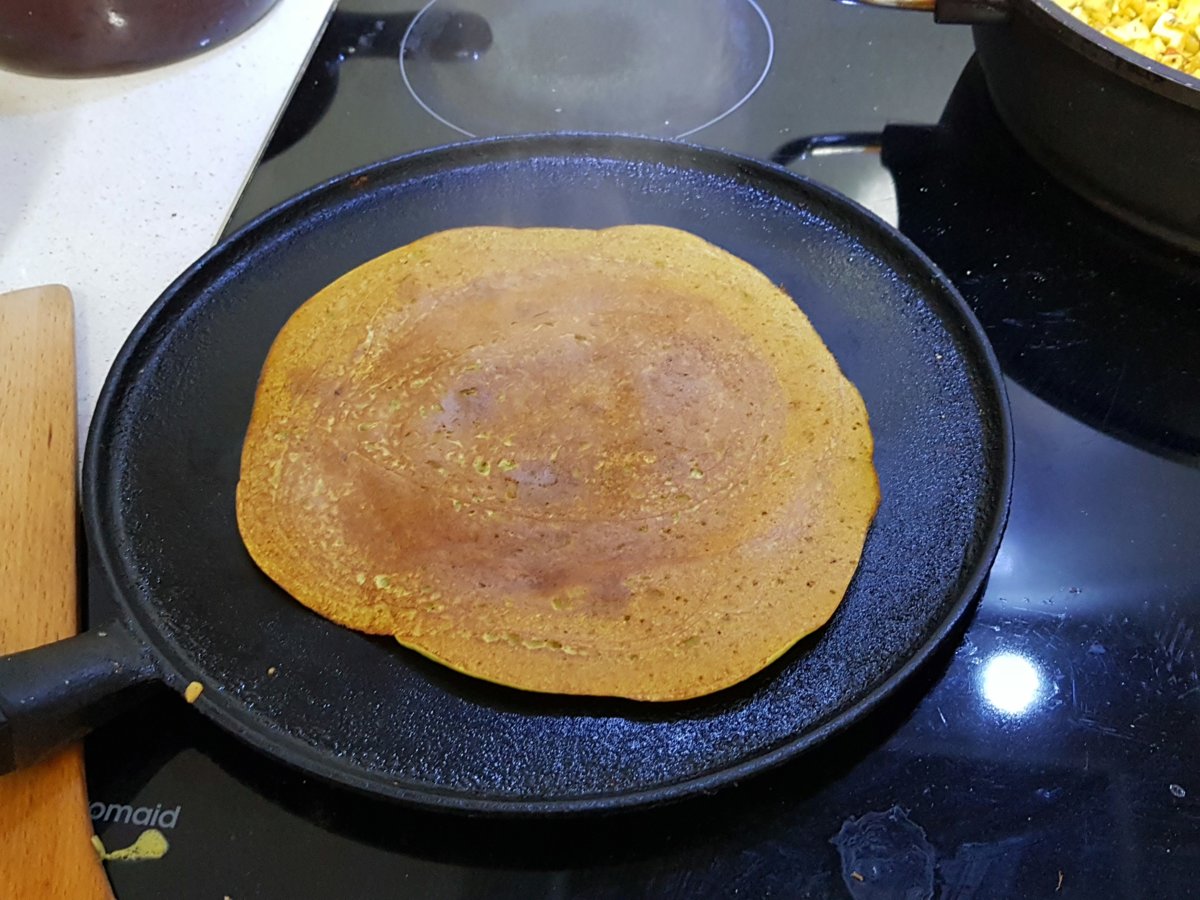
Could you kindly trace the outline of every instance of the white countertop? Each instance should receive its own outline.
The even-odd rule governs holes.
[[[332,6],[332,0],[283,0],[257,24],[237,38],[189,60],[131,75],[71,80],[30,77],[0,70],[0,293],[46,283],[65,283],[75,297],[80,437],[85,434],[99,389],[119,348],[141,315],[171,281],[212,245],[222,229]]]

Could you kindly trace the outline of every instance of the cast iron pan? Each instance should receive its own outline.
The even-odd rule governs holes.
[[[0,763],[11,769],[93,726],[115,696],[144,681],[161,680],[180,692],[193,680],[205,686],[195,709],[257,748],[302,770],[368,793],[428,807],[482,813],[539,814],[595,811],[666,801],[717,788],[809,749],[882,702],[951,632],[981,586],[1003,530],[1010,488],[1011,434],[998,366],[978,326],[949,282],[902,236],[837,194],[767,164],[681,144],[630,138],[561,135],[476,142],[416,154],[342,176],[273,210],[203,257],[156,302],[121,351],[99,401],[86,451],[83,497],[88,535],[123,617],[66,642],[0,659]],[[700,700],[666,704],[528,694],[463,677],[396,645],[335,626],[293,601],[258,571],[240,542],[233,507],[240,452],[260,368],[273,337],[297,306],[333,279],[378,254],[437,230],[473,224],[600,226],[640,222],[690,229],[755,264],[796,298],[867,400],[884,499],[848,595],[829,625],[748,682]]]

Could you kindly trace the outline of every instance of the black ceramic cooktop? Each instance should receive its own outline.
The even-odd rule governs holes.
[[[97,732],[87,746],[95,828],[110,848],[131,844],[153,815],[171,847],[161,859],[107,864],[118,898],[471,897],[856,897],[861,898],[1180,897],[1193,895],[1200,870],[1200,684],[1194,639],[1200,608],[1200,263],[1117,224],[1067,193],[1023,155],[997,122],[971,55],[970,32],[909,15],[838,6],[827,0],[596,2],[533,1],[469,0],[407,7],[392,0],[355,0],[337,10],[233,216],[233,228],[293,193],[359,164],[465,137],[557,127],[648,132],[777,160],[848,194],[898,225],[951,276],[981,320],[1006,372],[1016,439],[1015,483],[1008,529],[988,583],[965,632],[881,711],[823,748],[753,780],[679,806],[597,819],[515,824],[434,816],[351,796],[269,763],[165,695]]]

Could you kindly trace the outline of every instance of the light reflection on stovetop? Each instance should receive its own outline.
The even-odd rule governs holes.
[[[998,129],[975,68],[948,54],[940,62],[945,91],[960,80],[939,126],[884,128],[884,117],[936,122],[943,102],[894,103],[879,114],[862,109],[892,90],[863,82],[851,96],[862,102],[796,113],[773,79],[712,141],[766,157],[803,133],[881,130],[883,156],[798,160],[794,169],[885,197],[896,177],[894,207],[904,230],[955,278],[984,323],[1008,374],[1018,456],[1009,526],[988,585],[965,634],[882,710],[822,749],[721,794],[661,810],[572,822],[500,824],[415,813],[312,782],[257,755],[165,695],[93,736],[88,755],[93,800],[181,808],[164,860],[108,867],[119,897],[505,896],[892,896],[885,889],[913,888],[913,896],[1185,896],[1200,865],[1200,782],[1194,782],[1194,748],[1200,735],[1200,682],[1193,642],[1200,581],[1193,536],[1200,532],[1200,470],[1193,466],[1196,410],[1191,348],[1200,338],[1194,264],[1109,221],[1047,180]],[[409,131],[366,134],[338,157],[321,129],[356,121],[341,96],[307,137],[258,170],[236,215],[244,221],[271,201],[368,159],[452,139],[421,119]],[[907,51],[888,57],[897,73],[938,62],[934,36],[913,31]],[[132,825],[97,823],[110,848],[137,836]],[[350,65],[340,73],[343,89],[367,85]],[[901,16],[878,26],[881,30],[917,28]],[[841,15],[813,5],[817,17]]]

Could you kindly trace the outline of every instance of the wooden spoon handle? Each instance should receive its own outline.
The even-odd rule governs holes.
[[[47,286],[0,295],[0,653],[15,652],[72,635],[78,631],[76,548],[76,401],[72,295],[63,286]],[[0,896],[26,898],[112,898],[111,890],[91,841],[92,829],[88,813],[81,746],[72,747],[28,769],[0,777]]]

